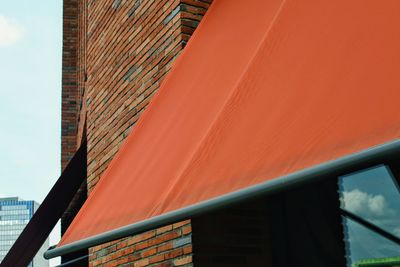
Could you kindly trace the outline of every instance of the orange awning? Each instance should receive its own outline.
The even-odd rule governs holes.
[[[260,184],[315,166],[397,140],[400,136],[400,114],[399,110],[400,90],[400,1],[396,0],[308,0],[304,1],[284,0],[214,0],[207,14],[150,105],[116,156],[62,239],[59,246],[71,245],[126,226],[147,221],[169,213]]]

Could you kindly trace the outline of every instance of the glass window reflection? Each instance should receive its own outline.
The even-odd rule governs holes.
[[[398,185],[391,172],[387,166],[381,165],[375,167],[346,175],[339,178],[340,198],[341,208],[354,214],[387,232],[395,236],[400,237],[400,193]],[[357,266],[360,262],[378,259],[396,257],[400,257],[400,246],[357,222],[348,218],[344,218],[343,222],[347,255],[348,266]]]

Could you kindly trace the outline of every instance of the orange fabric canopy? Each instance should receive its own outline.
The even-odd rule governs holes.
[[[214,0],[207,14],[150,105],[116,156],[62,239],[60,246],[86,238],[242,189],[334,159],[400,138],[400,115],[399,111],[400,91],[400,0],[307,0],[303,1],[289,0]]]

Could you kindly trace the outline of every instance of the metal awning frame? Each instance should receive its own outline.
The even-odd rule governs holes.
[[[354,171],[374,165],[391,161],[395,158],[400,157],[400,138],[396,140],[380,145],[346,156],[314,166],[300,171],[271,180],[237,191],[224,195],[199,203],[138,222],[110,231],[69,244],[51,249],[44,253],[44,257],[48,259],[84,249],[129,236],[131,235],[138,234],[179,221],[184,220],[244,201],[274,193],[296,186],[311,182],[314,182],[327,177],[338,176]]]

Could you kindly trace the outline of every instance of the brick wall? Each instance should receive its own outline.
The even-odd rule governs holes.
[[[63,47],[62,70],[62,148],[61,163],[63,170],[82,142],[85,137],[86,100],[84,100],[86,75],[86,37],[86,10],[84,7],[87,0],[65,0],[63,3]]]
[[[85,49],[86,15],[84,7],[86,0],[67,0],[63,2],[63,46],[62,69],[62,146],[61,165],[63,170],[69,161],[86,137],[85,128],[86,128],[85,119],[86,115],[85,110],[84,92],[85,84]],[[87,186],[83,184],[62,216],[61,221],[61,233],[64,233],[84,202],[87,196]],[[62,263],[86,254],[86,250],[68,255],[62,257]]]
[[[62,148],[61,163],[63,170],[76,151],[77,141],[76,143],[77,131],[77,119],[79,115],[78,110],[78,81],[77,77],[78,65],[78,56],[77,52],[78,48],[78,37],[76,33],[78,29],[78,11],[77,0],[70,0],[63,3],[63,41],[62,64],[62,129],[61,144]]]
[[[150,231],[130,238],[126,238],[121,240],[112,242],[93,248],[90,257],[90,266],[126,266],[124,265],[137,267],[146,266],[158,266],[162,267],[177,266],[192,266],[192,252],[191,229],[191,225],[190,221],[184,221],[178,223]]]
[[[205,12],[208,5],[207,1],[179,0],[166,0],[106,1],[88,1],[87,75],[87,118],[88,154],[88,185],[89,191],[94,187],[104,171],[148,103],[175,59],[182,49]]]
[[[63,99],[63,129],[62,156],[64,167],[85,136],[88,142],[88,167],[87,189],[89,193],[95,186],[122,143],[128,135],[171,67],[176,58],[182,50],[210,5],[211,0],[64,0]],[[131,263],[131,266],[191,266],[191,224],[189,220],[136,236],[116,241],[90,249],[90,266],[114,266]]]

